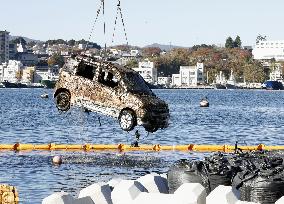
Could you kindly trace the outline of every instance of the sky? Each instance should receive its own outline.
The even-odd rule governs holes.
[[[284,6],[284,0],[172,0],[121,0],[121,5],[129,44],[142,47],[154,43],[169,44],[188,47],[199,44],[207,44],[224,45],[227,37],[230,36],[234,39],[239,34],[244,45],[253,45],[258,34],[266,35],[268,40],[284,40],[284,25],[283,27],[284,14],[283,10]],[[18,35],[40,40],[56,39],[60,38],[65,40],[76,39],[88,39],[100,4],[100,0],[0,0],[1,9],[0,14],[0,30],[5,30],[9,31],[11,35]],[[90,40],[101,45],[105,43],[109,46],[126,43],[124,35],[123,27],[119,16],[113,43],[112,40],[116,10],[117,0],[105,0],[105,16],[100,15],[97,22],[94,27],[94,31]],[[106,35],[104,35],[103,26],[104,20],[106,23]]]

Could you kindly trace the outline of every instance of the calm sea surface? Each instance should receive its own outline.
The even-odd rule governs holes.
[[[237,140],[241,144],[255,145],[263,143],[267,145],[284,145],[283,135],[284,131],[284,92],[280,91],[245,90],[155,90],[156,95],[163,99],[170,105],[171,119],[169,128],[148,135],[143,129],[139,128],[141,135],[141,143],[148,144],[164,144],[171,145],[195,143],[200,144],[234,144]],[[204,154],[173,152],[145,153],[141,152],[129,152],[122,155],[115,152],[79,152],[75,153],[69,152],[23,152],[1,151],[0,156],[0,183],[6,183],[17,187],[20,197],[20,203],[41,203],[42,199],[56,191],[64,190],[76,196],[81,189],[95,182],[108,180],[115,177],[128,178],[136,178],[149,172],[166,172],[169,166],[175,161],[182,158],[191,158],[195,159],[202,158]],[[79,109],[74,108],[67,113],[61,114],[57,111],[52,98],[52,90],[36,89],[0,89],[0,143],[59,143],[82,144],[86,143],[107,144],[131,143],[134,139],[133,132],[127,133],[120,130],[117,120],[100,115],[101,127],[98,119],[99,115],[95,113],[86,114]],[[60,166],[52,166],[51,161],[53,155],[62,155],[64,163]],[[199,108],[199,100],[207,95],[210,102],[210,108]],[[46,92],[50,94],[50,99],[41,99],[40,95]]]

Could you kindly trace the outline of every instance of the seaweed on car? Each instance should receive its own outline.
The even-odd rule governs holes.
[[[55,88],[54,96],[58,110],[63,111],[68,111],[71,106],[77,106],[85,108],[91,111],[98,112],[105,115],[113,117],[118,119],[121,128],[126,131],[132,131],[136,125],[142,125],[148,132],[154,132],[160,128],[162,129],[168,127],[169,115],[168,105],[162,100],[156,96],[146,84],[143,78],[135,71],[113,63],[82,55],[78,55],[68,59],[61,71],[60,76]]]

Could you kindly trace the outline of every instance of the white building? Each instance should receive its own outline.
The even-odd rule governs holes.
[[[9,58],[9,32],[5,31],[0,31],[0,64],[6,62],[8,62]]]
[[[131,50],[130,53],[131,56],[136,57],[142,54],[141,53],[139,50]]]
[[[26,83],[33,83],[34,79],[35,67],[25,67],[22,71],[22,75],[21,82]]]
[[[9,60],[8,63],[4,63],[1,65],[0,66],[0,73],[2,69],[2,76],[3,74],[1,81],[17,82],[20,81],[21,77],[21,72],[23,68],[23,64],[19,61],[13,60]]]
[[[256,44],[252,52],[254,59],[262,60],[273,59],[273,58],[277,61],[284,61],[284,40],[280,41],[260,41],[257,43]]]
[[[283,79],[282,67],[280,63],[273,63],[275,64],[270,64],[270,66],[272,70],[270,73],[270,80],[273,81],[281,81],[282,83]]]
[[[43,80],[49,80],[54,81],[58,80],[59,76],[58,77],[59,67],[57,66],[52,67],[44,66],[38,66],[35,71],[34,73],[34,77],[33,79],[34,83],[39,83]]]
[[[18,45],[17,43],[17,52],[22,52],[20,53],[27,52],[27,48],[26,47],[23,43],[19,43]]]
[[[112,56],[117,56],[115,57],[121,56],[122,52],[122,51],[117,49],[111,48],[109,51]]]
[[[86,48],[87,46],[87,44],[84,44],[80,43],[79,45],[78,43],[78,48],[82,50]]]
[[[203,84],[204,82],[204,77],[203,75],[204,71],[204,67],[203,63],[197,63],[197,65],[195,66],[180,66],[180,73],[178,74],[173,74],[172,77],[172,86],[181,87],[198,86],[196,85]]]
[[[150,60],[144,60],[146,61],[139,62],[139,67],[137,68],[133,68],[133,70],[137,71],[143,78],[146,82],[153,84],[157,84],[157,68],[155,68],[154,62],[148,61]]]
[[[3,81],[4,73],[4,67],[8,66],[5,64],[7,63],[4,63],[0,64],[0,86],[2,81]]]

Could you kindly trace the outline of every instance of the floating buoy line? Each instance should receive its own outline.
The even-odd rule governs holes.
[[[197,144],[181,145],[158,145],[160,144],[152,145],[144,145],[136,146],[124,144],[57,144],[53,143],[47,144],[25,144],[17,143],[15,144],[0,144],[0,151],[120,151],[118,152],[125,151],[183,151],[188,152],[186,151],[205,152],[217,152],[215,151],[224,152],[236,152],[236,145],[201,145]],[[270,150],[268,151],[275,150],[284,150],[284,146],[267,146],[263,144],[260,144],[255,146],[238,146],[238,150],[245,151]]]

